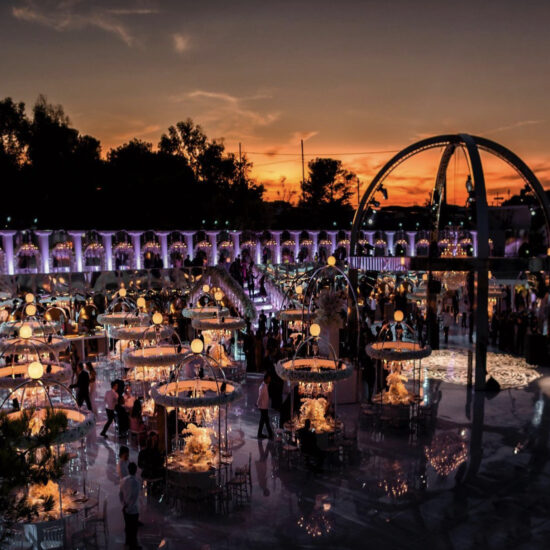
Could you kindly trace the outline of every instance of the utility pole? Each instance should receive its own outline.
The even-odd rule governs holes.
[[[242,186],[242,154],[241,143],[240,141],[238,145],[239,147],[239,182]]]
[[[302,171],[302,188],[303,188],[305,181],[305,171],[304,152],[304,143],[302,138],[301,140],[301,151]]]

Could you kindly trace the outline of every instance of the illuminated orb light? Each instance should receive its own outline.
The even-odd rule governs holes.
[[[121,298],[125,298],[127,294],[127,290],[125,288],[121,288],[119,291],[119,295]]]
[[[27,371],[28,375],[31,379],[38,379],[42,377],[44,369],[43,370],[43,365],[39,362],[38,361],[34,361],[30,363],[30,364]]]
[[[163,317],[162,313],[159,312],[155,312],[152,318],[153,324],[158,325],[162,324],[163,322]]]
[[[295,289],[296,293],[296,294],[301,295],[303,293],[303,289],[302,285],[297,285]]]
[[[141,297],[140,296],[137,300],[137,306],[140,308],[144,308],[146,307],[146,303],[145,298]]]
[[[202,289],[204,293],[209,293],[210,289],[210,286],[208,284],[204,284],[206,285],[203,285]]]
[[[31,303],[32,304],[28,304],[25,309],[25,313],[29,316],[35,316],[37,312],[37,309],[35,305]]]
[[[309,331],[311,336],[316,337],[320,336],[321,330],[320,324],[314,323],[312,324],[311,325]]]
[[[19,336],[24,339],[28,339],[32,337],[32,328],[29,324],[25,324],[23,325],[22,325],[19,331]]]
[[[399,310],[396,310],[394,313],[394,321],[399,323],[403,321],[404,317],[404,315],[403,311]]]
[[[204,349],[204,345],[203,341],[197,338],[191,342],[191,350],[193,353],[198,354],[202,353],[203,349]]]
[[[216,291],[214,296],[216,300],[218,302],[222,300],[224,296],[223,292],[221,290],[217,290],[219,291]]]
[[[34,302],[35,298],[33,294],[31,293],[27,293],[25,297],[25,302],[29,304],[33,302]]]
[[[327,264],[332,267],[336,265],[336,258],[333,256],[329,256],[327,260]]]

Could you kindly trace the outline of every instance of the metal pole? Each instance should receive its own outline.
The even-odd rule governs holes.
[[[301,141],[301,152],[302,172],[302,188],[305,182],[305,170],[304,151],[304,147],[303,138]]]

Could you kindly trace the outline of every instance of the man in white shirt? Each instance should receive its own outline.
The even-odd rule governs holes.
[[[263,431],[264,424],[266,426],[269,439],[274,438],[268,413],[269,405],[269,393],[268,388],[270,381],[270,375],[266,372],[264,379],[259,388],[258,399],[256,404],[261,413],[258,431],[258,439],[264,438]]]
[[[119,497],[122,504],[122,508],[125,524],[125,537],[126,535],[125,547],[131,550],[136,550],[140,548],[138,544],[137,537],[139,514],[139,499],[141,486],[135,475],[137,471],[137,465],[133,462],[128,465],[129,475],[124,478],[120,483]]]
[[[104,398],[105,408],[107,416],[107,421],[102,430],[100,434],[101,435],[106,438],[108,437],[106,432],[115,418],[115,409],[118,402],[119,397],[118,393],[118,383],[115,381],[111,383],[111,389],[106,392]]]

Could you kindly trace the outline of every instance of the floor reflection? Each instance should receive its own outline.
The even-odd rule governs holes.
[[[157,548],[162,540],[164,548],[209,549],[294,548],[474,549],[481,548],[545,548],[550,542],[550,476],[548,442],[550,427],[550,412],[547,377],[521,388],[507,389],[491,396],[439,380],[428,380],[423,389],[424,398],[431,408],[431,416],[411,431],[392,428],[365,416],[359,404],[339,406],[338,413],[345,423],[358,423],[357,448],[346,465],[326,464],[320,472],[314,472],[301,462],[289,468],[285,460],[280,459],[276,442],[256,439],[258,413],[255,407],[258,380],[246,383],[245,398],[229,413],[231,429],[228,434],[228,446],[233,450],[235,466],[246,464],[251,457],[253,484],[251,503],[224,516],[190,512],[180,517],[156,496],[143,496],[141,540],[144,548]],[[123,548],[123,523],[118,498],[116,465],[119,443],[90,434],[74,473],[100,482],[103,494],[107,495],[112,535],[110,549]],[[132,460],[137,459],[137,449],[132,448]],[[98,430],[105,420],[99,415]]]

